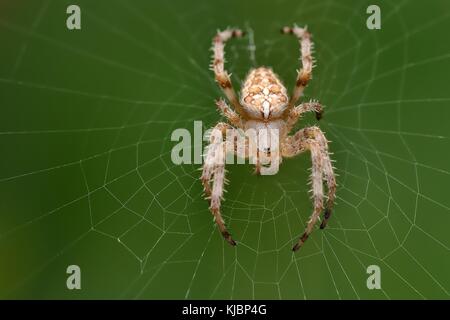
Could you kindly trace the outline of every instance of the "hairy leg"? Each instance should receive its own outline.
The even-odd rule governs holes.
[[[233,37],[243,37],[243,32],[238,29],[227,29],[223,31],[219,31],[213,39],[213,44],[212,49],[214,53],[212,62],[211,67],[215,74],[215,78],[222,90],[237,112],[244,116],[246,114],[242,107],[234,90],[231,82],[230,75],[224,68],[224,49],[226,41]]]
[[[209,139],[209,145],[208,145],[204,160],[204,164],[203,166],[201,180],[204,187],[205,195],[210,198],[211,194],[211,187],[210,182],[214,173],[215,166],[225,159],[220,159],[221,155],[220,152],[220,148],[223,148],[223,139],[225,136],[227,130],[232,129],[232,127],[226,123],[220,122],[212,129]]]
[[[313,164],[313,174],[312,179],[313,183],[314,209],[310,222],[316,222],[318,217],[315,217],[316,209],[318,206],[316,195],[321,193],[322,187],[322,178],[325,178],[328,190],[327,203],[323,221],[322,222],[320,228],[323,229],[326,225],[331,214],[335,198],[336,182],[334,173],[328,150],[328,143],[322,131],[317,127],[310,127],[298,131],[295,135],[287,137],[285,141],[282,145],[282,157],[293,157],[307,150],[310,150]],[[317,175],[313,175],[316,171],[318,161],[317,158],[320,158],[320,165],[321,169],[320,176],[320,181],[321,187],[315,186],[314,181],[318,182]],[[300,248],[300,247],[309,235],[308,228],[300,239],[298,244],[293,248],[296,250]],[[312,228],[313,225],[307,224]]]
[[[298,71],[298,74],[293,94],[290,101],[290,107],[293,107],[298,100],[302,94],[304,89],[307,85],[312,75],[313,62],[312,53],[313,44],[311,41],[311,35],[306,29],[295,26],[293,27],[284,27],[282,30],[283,33],[288,34],[293,34],[299,39],[301,48],[301,53],[302,69]]]
[[[322,222],[320,227],[321,229],[325,228],[329,219],[331,215],[335,199],[335,194],[337,185],[332,163],[328,149],[328,141],[322,131],[317,127],[312,127],[304,129],[307,135],[313,137],[319,144],[321,148],[323,160],[323,173],[326,181],[328,192],[326,209],[324,214],[324,218]]]
[[[287,131],[290,132],[297,122],[302,115],[303,114],[307,112],[314,112],[317,120],[321,119],[323,115],[323,108],[321,104],[319,102],[315,101],[311,101],[309,102],[300,104],[292,109],[288,110],[288,113],[286,118],[287,124]]]
[[[209,145],[206,152],[201,179],[204,187],[206,198],[210,200],[210,210],[221,233],[227,242],[234,246],[236,243],[232,238],[226,227],[220,211],[221,202],[223,198],[224,186],[226,182],[225,173],[225,163],[227,153],[233,153],[245,158],[248,154],[247,145],[241,146],[236,145],[243,142],[223,140],[227,133],[236,138],[239,134],[235,128],[225,123],[218,123],[211,132]]]
[[[322,159],[321,154],[320,147],[316,141],[310,140],[306,140],[304,143],[311,153],[312,165],[311,180],[313,196],[313,211],[309,221],[308,221],[304,232],[299,239],[297,243],[293,248],[293,251],[297,251],[303,244],[307,239],[312,231],[323,209],[323,200],[322,165]]]
[[[243,121],[239,115],[238,113],[231,109],[223,99],[216,100],[216,104],[222,115],[226,117],[230,122],[233,125],[239,128],[243,128]]]

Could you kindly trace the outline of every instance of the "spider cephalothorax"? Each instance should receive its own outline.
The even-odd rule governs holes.
[[[215,102],[221,112],[228,120],[230,124],[221,122],[214,127],[206,154],[201,178],[207,198],[210,199],[210,209],[223,236],[230,244],[237,245],[226,228],[220,212],[220,204],[223,196],[225,177],[225,164],[223,160],[226,153],[234,153],[242,157],[252,159],[258,175],[271,162],[281,163],[282,157],[293,157],[307,150],[311,151],[312,167],[311,179],[313,198],[313,212],[304,232],[294,247],[294,251],[298,250],[308,237],[324,208],[323,180],[328,190],[324,218],[319,228],[324,229],[330,216],[335,197],[336,182],[328,150],[328,142],[321,130],[317,126],[304,128],[292,135],[288,135],[303,113],[313,111],[320,120],[323,111],[320,103],[312,101],[295,106],[310,79],[313,65],[311,52],[312,46],[310,33],[305,28],[293,27],[284,27],[281,32],[293,34],[300,40],[302,69],[298,73],[297,79],[293,94],[289,100],[286,88],[271,68],[260,67],[250,71],[243,85],[239,99],[233,89],[229,75],[224,69],[224,46],[226,41],[232,37],[240,37],[244,34],[238,29],[228,29],[217,33],[213,40],[213,56],[212,67],[216,80],[233,106],[234,110],[222,99]],[[228,140],[224,139],[228,135],[236,137],[243,131],[253,130],[258,138],[245,135],[243,148],[238,148]],[[257,133],[269,132],[265,136]]]

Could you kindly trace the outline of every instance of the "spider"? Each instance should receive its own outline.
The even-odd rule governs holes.
[[[302,67],[298,72],[296,83],[291,98],[288,99],[287,91],[277,75],[269,67],[260,67],[250,70],[244,82],[239,100],[234,90],[231,82],[230,75],[224,68],[224,47],[227,40],[234,37],[240,38],[245,34],[239,29],[227,29],[223,31],[219,31],[213,39],[213,57],[211,68],[214,72],[216,81],[233,107],[232,109],[223,99],[216,100],[216,104],[219,110],[229,123],[220,122],[213,128],[213,132],[219,132],[221,135],[211,134],[209,138],[209,144],[206,150],[201,178],[206,197],[210,203],[209,208],[220,231],[225,240],[232,245],[236,244],[227,229],[220,212],[221,201],[223,197],[225,178],[225,163],[216,160],[219,155],[230,153],[254,159],[256,174],[261,174],[262,165],[262,159],[271,159],[280,163],[283,157],[290,158],[309,150],[311,154],[312,166],[311,176],[313,211],[304,231],[292,250],[297,251],[308,238],[324,207],[324,200],[323,181],[325,181],[328,192],[324,216],[319,229],[325,228],[330,217],[335,199],[336,183],[334,172],[328,149],[328,142],[322,131],[316,126],[303,128],[290,136],[290,132],[304,112],[315,112],[316,118],[320,119],[324,111],[320,103],[313,101],[303,103],[296,105],[310,79],[313,66],[311,34],[304,28],[295,26],[282,28],[282,33],[295,35],[300,42]],[[268,145],[263,148],[249,148],[253,142],[251,138],[247,138],[244,151],[239,153],[237,149],[224,140],[224,135],[247,129],[253,129],[257,131],[264,129],[275,129],[278,134],[279,152],[274,152],[275,147]]]

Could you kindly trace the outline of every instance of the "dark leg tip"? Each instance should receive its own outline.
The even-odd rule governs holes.
[[[236,246],[237,243],[231,238],[231,237],[230,235],[227,239],[226,237],[227,242],[232,246]]]
[[[298,243],[294,246],[292,250],[295,252],[296,251],[302,246],[307,239],[308,239],[309,235],[305,232],[300,238]]]
[[[323,117],[323,112],[316,112],[316,118],[317,120],[321,120]]]
[[[233,240],[229,232],[226,231],[222,233],[223,236],[228,243],[233,246],[236,246],[237,243]]]
[[[331,210],[327,208],[325,211],[324,215],[324,219],[321,224],[320,227],[320,229],[324,229],[327,225],[328,219],[330,218],[331,214]]]

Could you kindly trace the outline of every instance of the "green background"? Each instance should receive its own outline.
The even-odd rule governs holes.
[[[450,198],[449,193],[450,127],[450,76],[450,1],[197,1],[41,1],[1,1],[0,8],[0,298],[137,298],[144,299],[181,298],[357,299],[450,298]],[[250,37],[231,41],[227,47],[227,66],[237,90],[249,69],[256,65],[271,65],[291,90],[299,64],[299,43],[292,37],[279,35],[280,26],[294,24],[307,25],[313,36],[317,66],[303,99],[318,99],[326,106],[325,117],[319,124],[329,138],[338,176],[337,207],[327,229],[315,230],[303,248],[295,254],[290,250],[312,212],[307,183],[310,161],[308,154],[284,161],[276,176],[254,176],[250,165],[229,165],[227,192],[222,212],[238,245],[234,249],[223,241],[213,222],[199,182],[200,164],[173,165],[170,158],[172,130],[180,127],[193,131],[193,120],[203,121],[205,130],[221,119],[213,100],[222,96],[209,69],[211,39],[218,29],[236,25],[250,32]],[[66,6],[76,3],[81,7],[82,30],[69,31],[66,27]],[[366,29],[366,7],[374,2],[381,7],[382,30]],[[66,267],[73,264],[81,266],[82,290],[66,289]],[[381,269],[381,290],[367,290],[367,266],[378,265]],[[297,128],[316,123],[308,114]],[[252,53],[251,36],[257,49]]]

